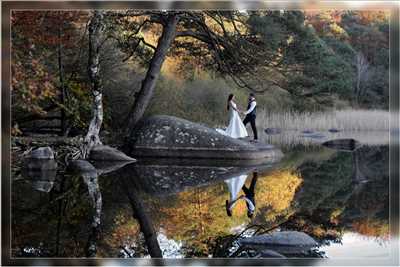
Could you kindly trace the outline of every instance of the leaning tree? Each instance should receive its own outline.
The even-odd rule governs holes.
[[[257,25],[257,21],[251,20],[253,17],[268,16],[275,19],[275,26],[279,26],[279,19],[286,14],[272,11],[259,12],[219,11],[172,11],[144,11],[130,10],[125,12],[108,12],[107,14],[113,29],[110,33],[110,37],[116,39],[119,45],[127,55],[126,60],[131,58],[137,60],[143,57],[144,51],[150,51],[150,57],[146,74],[139,89],[135,94],[135,101],[128,114],[127,133],[132,132],[136,124],[142,117],[153,95],[155,86],[163,64],[169,53],[184,53],[204,58],[203,64],[216,70],[224,76],[229,76],[240,87],[256,92],[262,92],[272,86],[284,86],[276,79],[265,75],[272,67],[279,71],[282,55],[278,44],[288,37],[288,33],[282,28],[275,43],[268,39],[268,31],[264,31],[264,36],[255,28],[266,25]],[[148,40],[146,33],[158,36],[157,41],[152,42]]]

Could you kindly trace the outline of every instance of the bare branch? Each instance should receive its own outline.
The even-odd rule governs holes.
[[[177,32],[176,37],[176,38],[183,37],[191,37],[198,40],[203,42],[206,43],[211,44],[211,42],[207,37],[207,36],[201,33],[196,32],[189,30],[185,31]]]
[[[150,48],[154,50],[155,52],[156,48],[156,47],[149,43],[145,41],[145,40],[142,36],[139,40],[145,45]]]

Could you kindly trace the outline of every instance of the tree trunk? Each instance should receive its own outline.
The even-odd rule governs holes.
[[[63,106],[63,108],[61,108],[61,135],[65,135],[66,131],[66,122],[65,105],[65,101],[66,95],[65,91],[64,74],[62,58],[62,39],[61,41],[62,33],[62,27],[60,24],[58,35],[59,39],[58,52],[58,57],[59,77],[60,86],[61,88],[60,101]]]
[[[82,153],[82,157],[85,158],[87,157],[93,147],[101,144],[99,133],[102,125],[103,119],[102,90],[101,80],[99,75],[100,69],[99,59],[100,57],[99,52],[101,44],[101,37],[103,29],[103,19],[104,15],[101,11],[95,10],[89,25],[89,49],[88,72],[89,77],[92,91],[93,95],[93,100],[92,117],[87,134],[84,140],[84,144]]]
[[[365,81],[367,77],[368,63],[368,62],[364,56],[359,52],[356,57],[357,78],[357,82],[355,92],[355,96],[356,102],[359,106],[361,99],[361,98],[363,91],[363,87],[361,83]]]
[[[176,27],[179,20],[179,16],[177,14],[173,14],[167,17],[165,25],[164,25],[162,34],[158,41],[157,47],[151,60],[149,68],[143,81],[142,82],[140,90],[137,94],[135,100],[134,104],[128,115],[128,133],[131,133],[134,127],[137,123],[142,117],[153,95],[154,90],[157,80],[159,76],[162,65],[166,57],[167,53],[175,38],[176,31]]]
[[[357,76],[357,82],[355,95],[356,99],[356,103],[358,106],[359,102],[359,94],[360,90],[361,74],[360,70],[358,67]]]

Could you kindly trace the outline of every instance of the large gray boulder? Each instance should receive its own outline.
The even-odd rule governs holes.
[[[187,120],[171,116],[159,115],[147,118],[138,125],[135,130],[129,145],[129,151],[130,155],[141,157],[167,157],[190,158],[212,158],[235,159],[256,159],[270,157],[282,157],[282,152],[271,145],[265,145],[260,143],[256,145],[243,140],[236,139],[220,134],[216,130],[197,123],[194,123]]]
[[[279,253],[289,254],[300,253],[304,252],[314,247],[318,246],[318,244],[313,238],[306,234],[302,232],[294,231],[279,231],[269,234],[265,234],[242,239],[239,241],[241,245],[253,246],[257,248],[264,248],[271,249]]]
[[[132,184],[135,189],[155,197],[160,197],[175,194],[198,187],[208,186],[211,184],[242,175],[247,174],[251,176],[254,171],[265,173],[275,169],[276,164],[270,159],[265,159],[265,163],[256,162],[249,165],[236,165],[236,161],[231,161],[196,159],[172,159],[166,158],[162,159],[144,158],[137,163],[127,165],[111,175]]]
[[[92,148],[90,152],[89,158],[92,160],[97,161],[129,161],[134,162],[137,161],[133,158],[128,156],[115,148],[108,146],[104,145],[100,145]]]

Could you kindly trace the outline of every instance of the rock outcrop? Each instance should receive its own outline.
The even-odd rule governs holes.
[[[138,157],[164,157],[187,158],[207,158],[230,159],[257,159],[269,157],[282,157],[282,152],[271,145],[260,144],[254,144],[244,140],[236,139],[220,134],[216,130],[197,123],[194,123],[187,120],[171,116],[160,115],[150,117],[144,120],[136,127],[129,146],[128,154]]]
[[[203,159],[180,160],[168,159],[141,159],[138,163],[127,165],[112,174],[120,179],[128,179],[134,186],[137,190],[156,197],[175,194],[192,188],[205,186],[227,179],[233,178],[245,174],[251,175],[255,171],[263,173],[274,169],[276,165],[272,160],[266,158],[264,163],[257,162],[250,165],[236,165],[236,161],[207,160]]]

